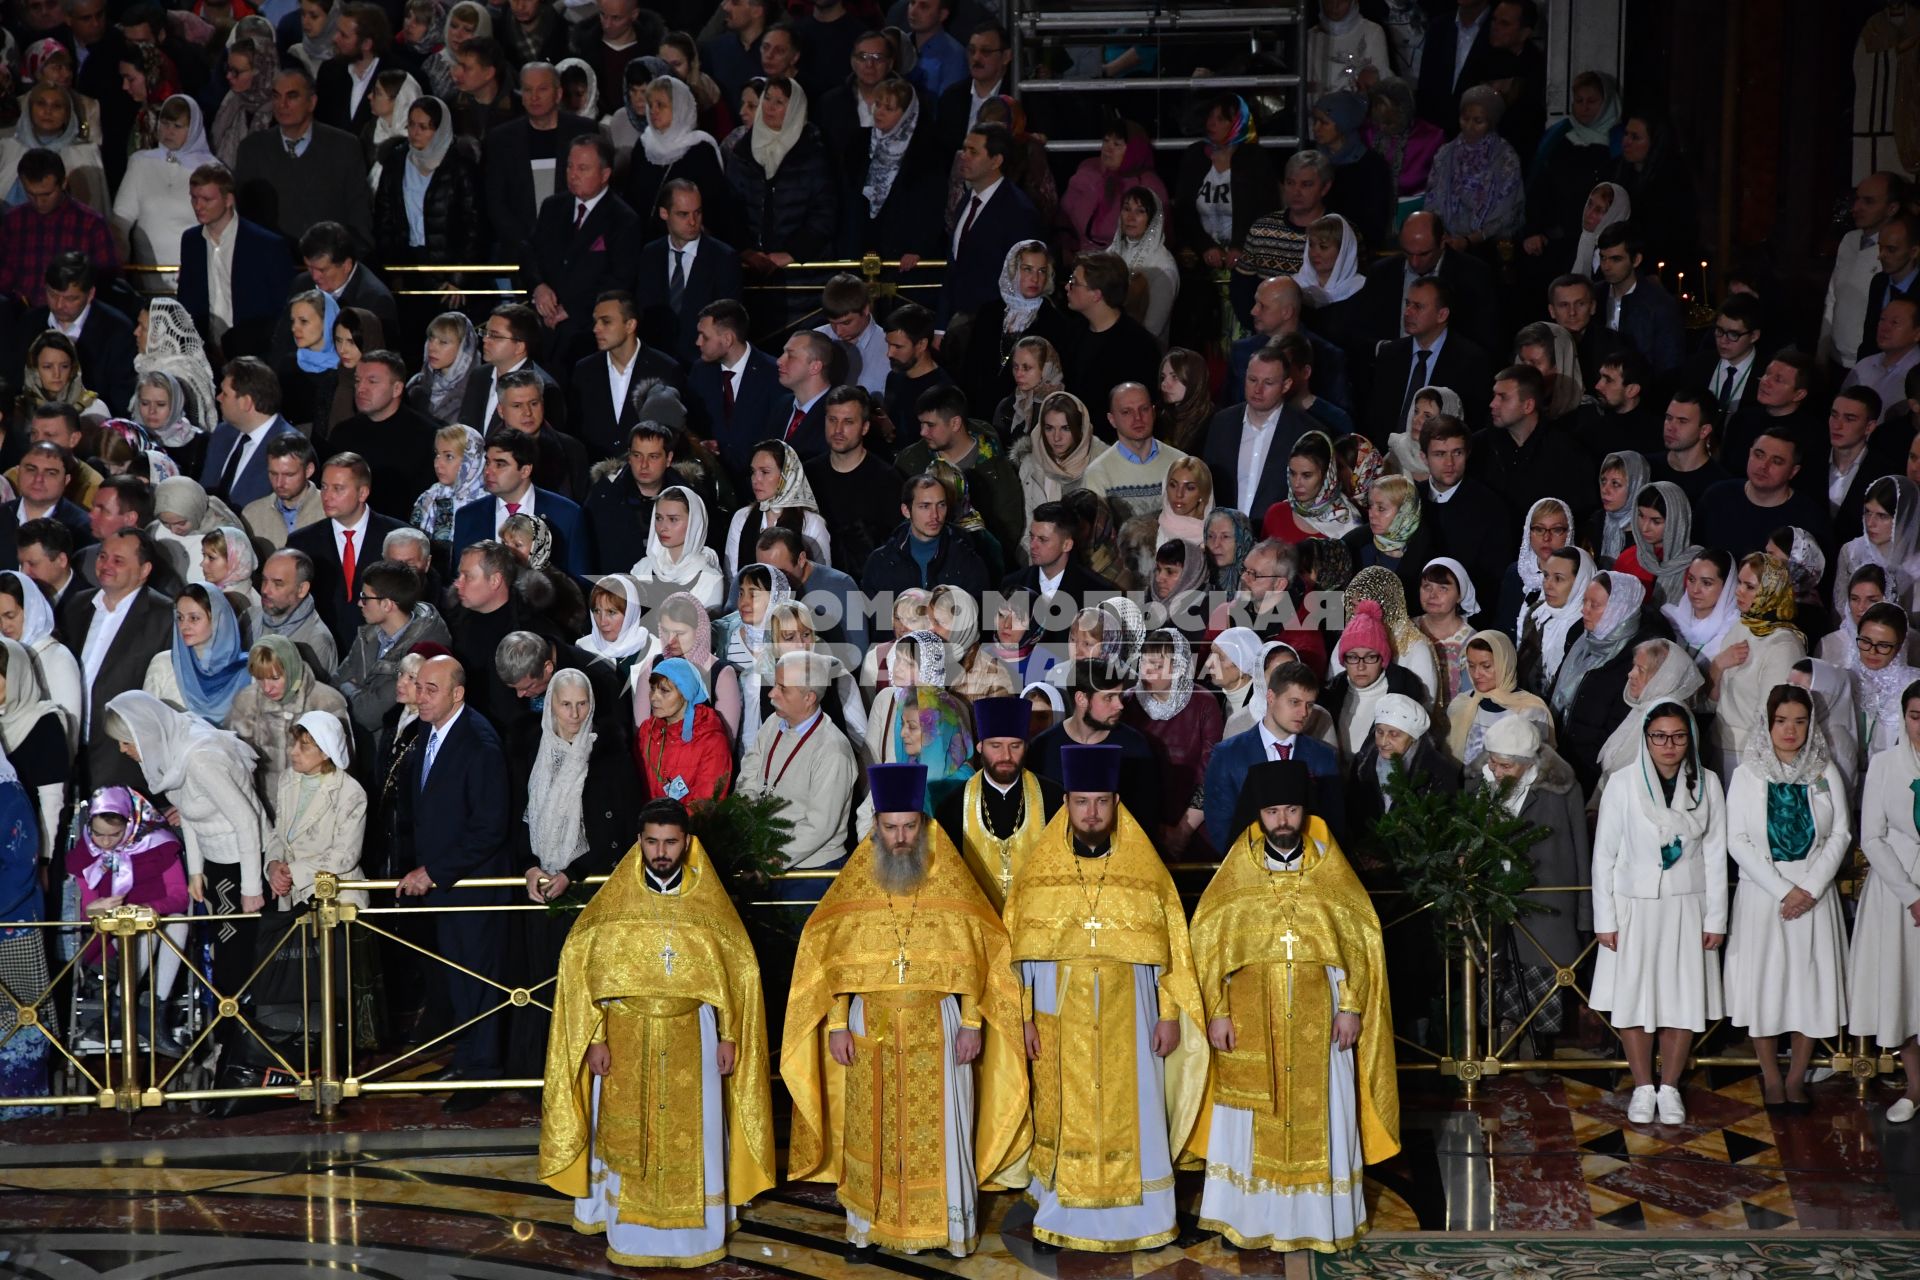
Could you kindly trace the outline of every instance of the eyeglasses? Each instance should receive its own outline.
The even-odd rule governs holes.
[[[1748,336],[1751,331],[1716,325],[1713,329],[1714,336],[1719,339],[1734,341]]]
[[[1342,654],[1342,665],[1348,667],[1368,667],[1383,665],[1383,656],[1377,653],[1365,653],[1347,652]]]
[[[363,592],[357,596],[356,602],[361,605],[383,602],[387,601],[389,598],[371,595]]]
[[[1532,536],[1541,538],[1552,537],[1565,537],[1569,535],[1569,527],[1564,525],[1549,525],[1533,524],[1529,526],[1529,531]]]
[[[1646,735],[1649,745],[1664,747],[1669,746],[1685,746],[1690,740],[1690,733],[1686,731],[1667,732],[1663,731],[1651,731]]]
[[[1899,642],[1883,641],[1874,641],[1862,635],[1856,638],[1856,645],[1861,653],[1871,653],[1883,656],[1893,654],[1899,647]]]
[[[891,55],[883,52],[856,52],[853,56],[856,61],[870,64],[890,60]]]

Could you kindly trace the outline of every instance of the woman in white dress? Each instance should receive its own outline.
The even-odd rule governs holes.
[[[831,538],[796,450],[781,440],[767,440],[755,446],[750,461],[749,481],[752,499],[732,516],[724,545],[727,572],[730,580],[737,580],[740,570],[756,562],[755,542],[762,528],[781,523],[801,534],[811,563],[832,567]]]
[[[1817,1040],[1837,1036],[1845,1020],[1846,932],[1833,880],[1851,846],[1851,826],[1844,777],[1831,759],[1807,690],[1783,683],[1768,694],[1766,732],[1751,735],[1727,789],[1727,848],[1740,870],[1726,952],[1726,1013],[1731,1024],[1748,1029],[1760,1065],[1765,1104],[1806,1107],[1805,1078]],[[1791,1034],[1790,1065],[1783,1084],[1778,1057],[1778,1038]]]
[[[1725,800],[1718,777],[1703,766],[1693,717],[1680,703],[1663,702],[1647,709],[1641,719],[1641,744],[1635,760],[1604,790],[1592,852],[1592,917],[1598,949],[1591,1006],[1608,1016],[1622,1039],[1635,1087],[1627,1111],[1630,1123],[1684,1124],[1687,1112],[1679,1088],[1695,1036],[1724,1014],[1718,950],[1725,938],[1728,916]],[[1660,1075],[1656,1086],[1653,1063],[1656,1035],[1660,1052]]]
[[[111,208],[111,228],[124,261],[156,264],[177,262],[183,233],[198,226],[188,190],[190,176],[201,165],[218,162],[207,140],[201,107],[193,98],[178,93],[165,100],[158,113],[159,146],[132,154]],[[176,285],[177,272],[162,272],[141,278],[169,289]]]
[[[1872,1037],[1883,1050],[1898,1049],[1906,1079],[1906,1093],[1887,1110],[1886,1120],[1901,1124],[1911,1119],[1920,1103],[1920,956],[1920,683],[1913,683],[1901,695],[1902,737],[1899,743],[1875,755],[1868,769],[1863,798],[1860,845],[1871,867],[1857,905],[1848,964],[1850,999],[1848,1023],[1851,1034]]]
[[[691,593],[708,610],[718,609],[726,596],[726,581],[716,552],[706,545],[708,516],[703,499],[686,487],[677,485],[664,489],[656,500],[648,536],[647,554],[631,568],[632,577],[649,590],[650,597],[656,602],[677,591]]]
[[[1788,567],[1763,553],[1752,553],[1743,558],[1736,576],[1734,595],[1739,618],[1726,632],[1721,649],[1708,666],[1709,696],[1716,700],[1715,742],[1722,775],[1730,778],[1748,736],[1765,726],[1765,702],[1774,686],[1788,682],[1794,663],[1807,655],[1805,637],[1792,625],[1797,612]]]

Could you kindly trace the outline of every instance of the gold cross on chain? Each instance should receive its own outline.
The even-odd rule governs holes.
[[[1090,948],[1097,949],[1098,935],[1096,931],[1104,928],[1104,922],[1090,914],[1087,919],[1081,923],[1081,927],[1088,933]]]
[[[1290,925],[1288,931],[1284,934],[1279,936],[1277,940],[1285,945],[1287,950],[1287,961],[1292,962],[1294,958],[1294,944],[1302,939],[1292,931]]]
[[[665,973],[670,976],[673,972],[673,961],[678,954],[672,947],[670,939],[665,942],[659,955],[663,963]]]
[[[906,973],[910,964],[902,949],[897,955],[896,959],[892,966],[896,971],[896,985],[903,985]]]

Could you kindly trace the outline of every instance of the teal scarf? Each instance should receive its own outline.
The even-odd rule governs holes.
[[[1803,784],[1768,782],[1767,787],[1767,834],[1773,860],[1777,862],[1796,862],[1804,860],[1812,848],[1816,833],[1807,787]]]

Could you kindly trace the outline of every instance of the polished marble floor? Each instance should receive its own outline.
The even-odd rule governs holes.
[[[534,1106],[510,1095],[448,1124],[434,1098],[387,1097],[353,1102],[329,1129],[295,1106],[220,1122],[181,1111],[120,1115],[81,1112],[0,1123],[0,1276],[134,1280],[210,1276],[241,1280],[335,1270],[402,1280],[431,1275],[486,1280],[627,1273],[604,1262],[600,1240],[571,1232],[569,1204],[536,1183]],[[1761,1108],[1752,1072],[1702,1071],[1688,1083],[1689,1125],[1632,1129],[1605,1077],[1494,1078],[1471,1109],[1447,1094],[1411,1090],[1404,1101],[1405,1151],[1369,1173],[1368,1204],[1380,1239],[1434,1231],[1519,1233],[1920,1232],[1920,1125],[1886,1126],[1884,1085],[1861,1104],[1845,1080],[1818,1086],[1812,1115],[1774,1117]],[[839,1256],[840,1219],[826,1187],[790,1184],[750,1206],[727,1260],[703,1272],[717,1280],[895,1274],[930,1280],[945,1275],[992,1280],[1037,1275],[1069,1280],[1305,1275],[1305,1258],[1239,1253],[1216,1240],[1142,1256],[1034,1255],[1027,1230],[1028,1212],[1013,1196],[988,1197],[986,1239],[973,1258],[886,1258],[875,1268],[849,1269]]]

